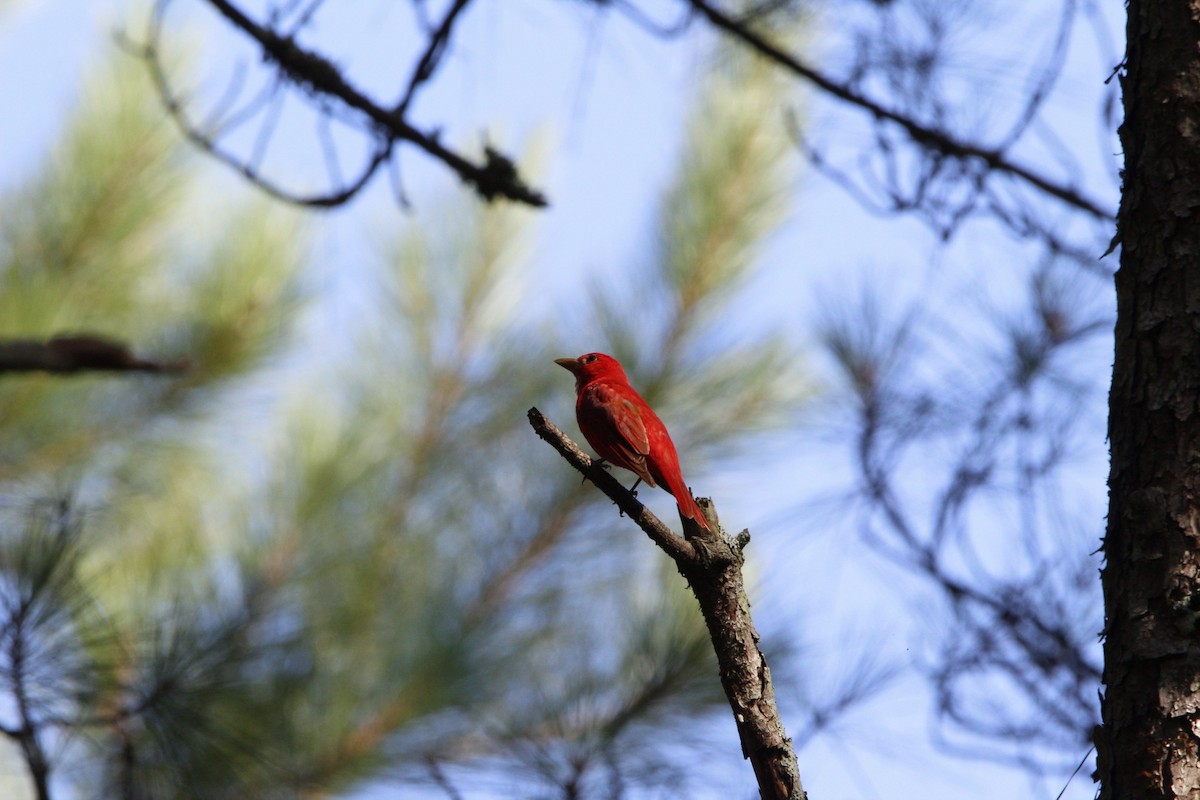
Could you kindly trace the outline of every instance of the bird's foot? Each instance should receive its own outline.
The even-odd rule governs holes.
[[[591,467],[598,467],[605,470],[610,470],[610,465],[602,458],[596,457],[591,460]],[[581,481],[581,484],[587,482],[588,478],[586,474]]]

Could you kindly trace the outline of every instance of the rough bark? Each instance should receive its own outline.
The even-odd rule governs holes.
[[[1104,546],[1105,662],[1102,725],[1096,730],[1097,770],[1102,800],[1137,798],[1200,798],[1200,368],[1200,0],[1131,0],[1128,6],[1128,50],[1123,86],[1126,117],[1121,132],[1126,164],[1118,233],[1123,251],[1116,279],[1117,322],[1109,430],[1111,455],[1109,523]]]
[[[752,763],[762,798],[766,800],[805,799],[806,795],[800,781],[797,760],[778,711],[770,671],[759,645],[759,636],[754,626],[742,576],[743,555],[741,547],[724,539],[721,533],[704,532],[697,535],[707,540],[698,550],[700,557],[689,563],[676,562],[698,600],[717,657],[722,685],[737,724],[744,757]],[[709,505],[706,510],[714,531],[718,531],[715,510]]]
[[[705,498],[698,499],[712,530],[706,532],[690,519],[682,519],[685,537],[675,534],[644,506],[612,476],[599,466],[537,409],[529,409],[528,418],[535,431],[611,499],[673,560],[697,598],[717,657],[721,682],[734,714],[744,757],[752,763],[762,800],[806,800],[799,773],[797,759],[777,709],[770,672],[750,614],[750,605],[742,577],[743,550],[750,537],[745,530],[734,539],[722,534],[713,504]]]

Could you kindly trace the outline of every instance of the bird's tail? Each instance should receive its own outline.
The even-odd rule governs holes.
[[[682,516],[692,519],[703,529],[711,530],[702,510],[686,485],[669,487],[677,501],[678,507]]]

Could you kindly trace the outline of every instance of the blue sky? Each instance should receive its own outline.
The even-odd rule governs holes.
[[[553,203],[538,219],[540,234],[529,275],[544,288],[536,294],[548,308],[605,270],[643,257],[656,199],[672,171],[700,51],[696,46],[655,40],[615,14],[596,16],[572,3],[492,1],[472,9],[448,69],[418,107],[418,118],[445,123],[448,141],[461,141],[484,131],[515,150],[536,135],[549,143],[543,181]],[[796,454],[773,468],[774,482],[748,470],[706,476],[706,490],[718,497],[724,518],[736,518],[755,532],[755,607],[761,630],[786,626],[798,607],[813,624],[821,595],[819,623],[805,638],[822,673],[835,675],[845,641],[877,647],[886,657],[901,660],[919,656],[927,635],[886,585],[910,580],[862,551],[851,531],[829,524],[827,534],[795,538],[788,526],[797,506],[843,484],[849,472],[825,452]],[[995,245],[995,233],[970,229],[943,252],[931,232],[912,219],[880,219],[865,212],[839,188],[808,171],[796,179],[793,217],[765,251],[760,271],[740,302],[754,311],[752,325],[785,329],[807,359],[812,319],[822,306],[824,294],[856,281],[884,282],[899,298],[934,292],[936,301],[953,307],[969,295],[1014,296],[1019,283],[1012,272],[989,264],[967,273],[973,253]],[[848,718],[838,734],[799,753],[805,786],[816,800],[1054,798],[1061,786],[1050,781],[1032,784],[1020,770],[948,757],[927,743],[930,698],[919,677],[909,672],[894,689]],[[45,153],[94,59],[115,45],[111,36],[131,5],[119,0],[20,0],[0,17],[0,188],[8,187]],[[361,202],[321,219],[324,251],[341,258],[354,253],[365,231],[388,225],[397,212],[383,180]],[[403,158],[406,190],[418,216],[448,192],[459,191],[457,179],[412,152]],[[1061,91],[1080,95],[1080,109],[1108,72],[1097,65],[1086,39],[1080,39]],[[1097,534],[1101,529],[1104,469],[1102,441],[1079,468],[1080,506],[1096,509]],[[349,49],[400,4],[365,3],[333,36]],[[396,85],[387,58],[357,60],[352,67],[364,84]],[[1085,177],[1094,194],[1116,201],[1099,146]],[[231,174],[209,166],[216,191],[245,191]],[[1079,800],[1093,796],[1086,769],[1063,797]],[[820,105],[811,108],[814,125],[826,118]],[[591,350],[582,331],[576,350]]]

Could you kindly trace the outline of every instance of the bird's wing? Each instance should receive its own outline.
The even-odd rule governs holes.
[[[631,388],[604,383],[595,383],[585,388],[579,412],[586,428],[585,435],[602,456],[635,473],[651,487],[657,483],[648,471],[646,457],[651,449],[642,410],[643,404]],[[606,448],[593,439],[593,434],[597,436]]]

